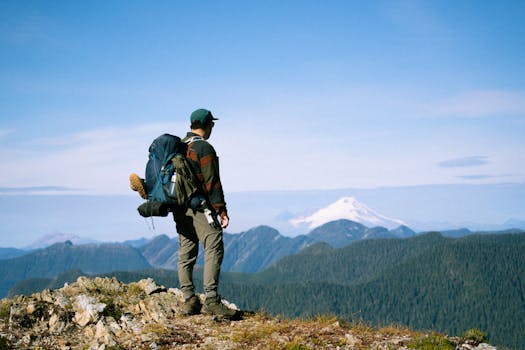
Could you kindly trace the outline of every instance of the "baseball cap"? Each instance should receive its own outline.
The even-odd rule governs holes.
[[[202,123],[202,124],[206,124],[206,123],[214,120],[218,120],[217,118],[213,117],[212,112],[206,109],[198,109],[193,112],[192,113],[190,119],[191,123],[198,121]]]

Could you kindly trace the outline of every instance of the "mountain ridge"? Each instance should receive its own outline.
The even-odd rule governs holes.
[[[72,269],[80,269],[87,273],[95,273],[115,269],[126,269],[125,264],[129,264],[129,269],[137,269],[151,267],[177,269],[178,249],[178,237],[171,238],[166,235],[159,235],[146,242],[140,240],[127,243],[88,243],[75,246],[71,241],[61,242],[35,251],[5,250],[6,258],[0,260],[0,272],[6,271],[0,279],[0,296],[6,295],[9,289],[18,282],[28,278],[47,278]],[[262,225],[238,234],[223,233],[226,252],[222,267],[223,271],[244,272],[254,273],[265,269],[283,257],[300,252],[304,248],[316,242],[323,241],[335,247],[347,245],[358,239],[376,237],[396,237],[384,228],[369,228],[347,220],[340,220],[334,223],[325,224],[315,230],[309,235],[302,235],[294,237],[283,236],[276,229]],[[348,227],[360,227],[355,237],[347,236]],[[123,260],[120,264],[110,260],[118,256]],[[97,261],[104,261],[108,264],[104,267],[97,266]],[[333,231],[331,225],[337,225],[340,229]],[[202,265],[202,248],[198,263]],[[34,266],[28,269],[21,266]]]
[[[86,273],[98,273],[119,270],[134,270],[152,267],[138,250],[127,245],[107,243],[96,244],[92,243],[78,246],[73,245],[69,240],[63,243],[56,243],[50,246],[12,259],[0,260],[0,297],[5,296],[10,288],[17,282],[30,278],[42,278],[53,277],[62,272],[78,268]]]
[[[280,232],[273,228],[265,225],[261,225],[237,234],[224,233],[223,237],[225,249],[225,254],[222,266],[222,271],[243,272],[253,273],[261,271],[270,266],[280,258],[297,253],[306,247],[317,242],[325,242],[334,247],[342,247],[360,239],[383,238],[398,238],[412,236],[416,233],[403,225],[393,231],[382,227],[369,228],[361,224],[345,219],[335,221],[324,224],[312,230],[309,234],[292,237],[283,236]],[[177,238],[170,239],[166,234],[155,237],[140,248],[144,255],[153,266],[161,268],[176,268],[178,248]],[[197,263],[202,265],[202,248]]]
[[[43,236],[33,242],[29,245],[23,248],[23,250],[28,250],[30,251],[48,247],[56,243],[62,243],[68,241],[72,242],[76,245],[80,245],[92,243],[96,243],[98,242],[90,238],[80,237],[71,233],[52,233]]]

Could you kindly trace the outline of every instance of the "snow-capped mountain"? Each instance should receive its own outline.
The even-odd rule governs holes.
[[[26,250],[31,250],[45,248],[52,245],[56,243],[61,243],[66,241],[70,241],[74,244],[77,245],[89,243],[93,243],[96,241],[91,239],[87,238],[80,237],[74,234],[68,233],[62,233],[56,232],[58,233],[53,233],[45,235],[41,237],[28,246],[23,248]]]
[[[358,201],[353,197],[344,197],[324,208],[320,209],[311,215],[306,217],[293,218],[289,222],[295,227],[307,225],[308,229],[313,229],[326,223],[341,219],[346,219],[363,224],[368,227],[372,227],[381,226],[389,229],[393,229],[405,224],[402,220],[385,216],[379,213]]]

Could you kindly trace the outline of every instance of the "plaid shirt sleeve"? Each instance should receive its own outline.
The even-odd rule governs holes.
[[[204,193],[208,195],[209,201],[217,213],[222,216],[227,215],[227,212],[222,185],[220,180],[219,165],[219,159],[213,147],[207,141],[201,140],[190,143],[187,155],[192,162],[196,174],[201,183]]]

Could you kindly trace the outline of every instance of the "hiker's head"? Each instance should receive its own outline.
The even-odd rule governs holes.
[[[214,120],[219,120],[213,116],[210,110],[204,109],[197,109],[192,113],[190,118],[191,124],[191,130],[202,136],[203,138],[207,139],[210,137],[212,129],[214,125]]]

